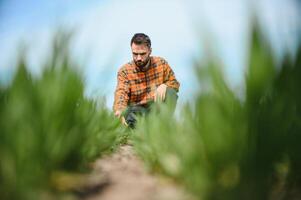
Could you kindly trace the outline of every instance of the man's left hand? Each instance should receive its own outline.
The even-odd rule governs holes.
[[[154,99],[155,102],[159,101],[163,101],[165,100],[167,85],[165,84],[161,84],[156,90],[155,94]]]

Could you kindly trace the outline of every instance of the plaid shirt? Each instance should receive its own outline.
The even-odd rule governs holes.
[[[128,105],[142,105],[146,104],[150,101],[153,101],[155,92],[157,87],[164,83],[169,87],[174,89],[178,92],[180,84],[176,79],[174,72],[168,64],[163,58],[151,56],[151,62],[149,68],[145,71],[136,66],[134,62],[132,61],[124,65],[119,69],[117,77],[117,86],[115,92],[114,105],[113,107],[114,111],[120,110],[124,110]]]

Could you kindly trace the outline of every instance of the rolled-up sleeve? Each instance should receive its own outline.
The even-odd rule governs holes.
[[[113,109],[115,111],[119,110],[123,110],[127,107],[129,99],[129,92],[130,94],[129,87],[129,81],[127,78],[126,72],[120,69],[117,75],[117,86],[115,92],[114,102]]]
[[[175,89],[178,93],[180,85],[180,84],[177,80],[173,71],[167,62],[165,60],[164,67],[164,83],[169,87]]]

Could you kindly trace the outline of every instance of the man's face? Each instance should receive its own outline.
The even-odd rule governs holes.
[[[137,44],[133,43],[131,47],[132,51],[133,59],[136,65],[141,68],[145,66],[148,62],[150,58],[151,50],[152,49],[145,44]]]

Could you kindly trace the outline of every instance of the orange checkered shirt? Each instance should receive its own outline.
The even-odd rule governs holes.
[[[155,92],[157,87],[164,83],[169,87],[174,89],[178,92],[180,84],[176,79],[173,71],[167,62],[167,61],[160,57],[150,56],[151,61],[150,65],[148,69],[144,71],[137,67],[133,61],[130,62],[122,66],[119,70],[117,76],[117,86],[115,92],[114,104],[113,107],[114,111],[120,110],[124,110],[128,105],[142,105],[146,104],[150,101],[153,101]]]

